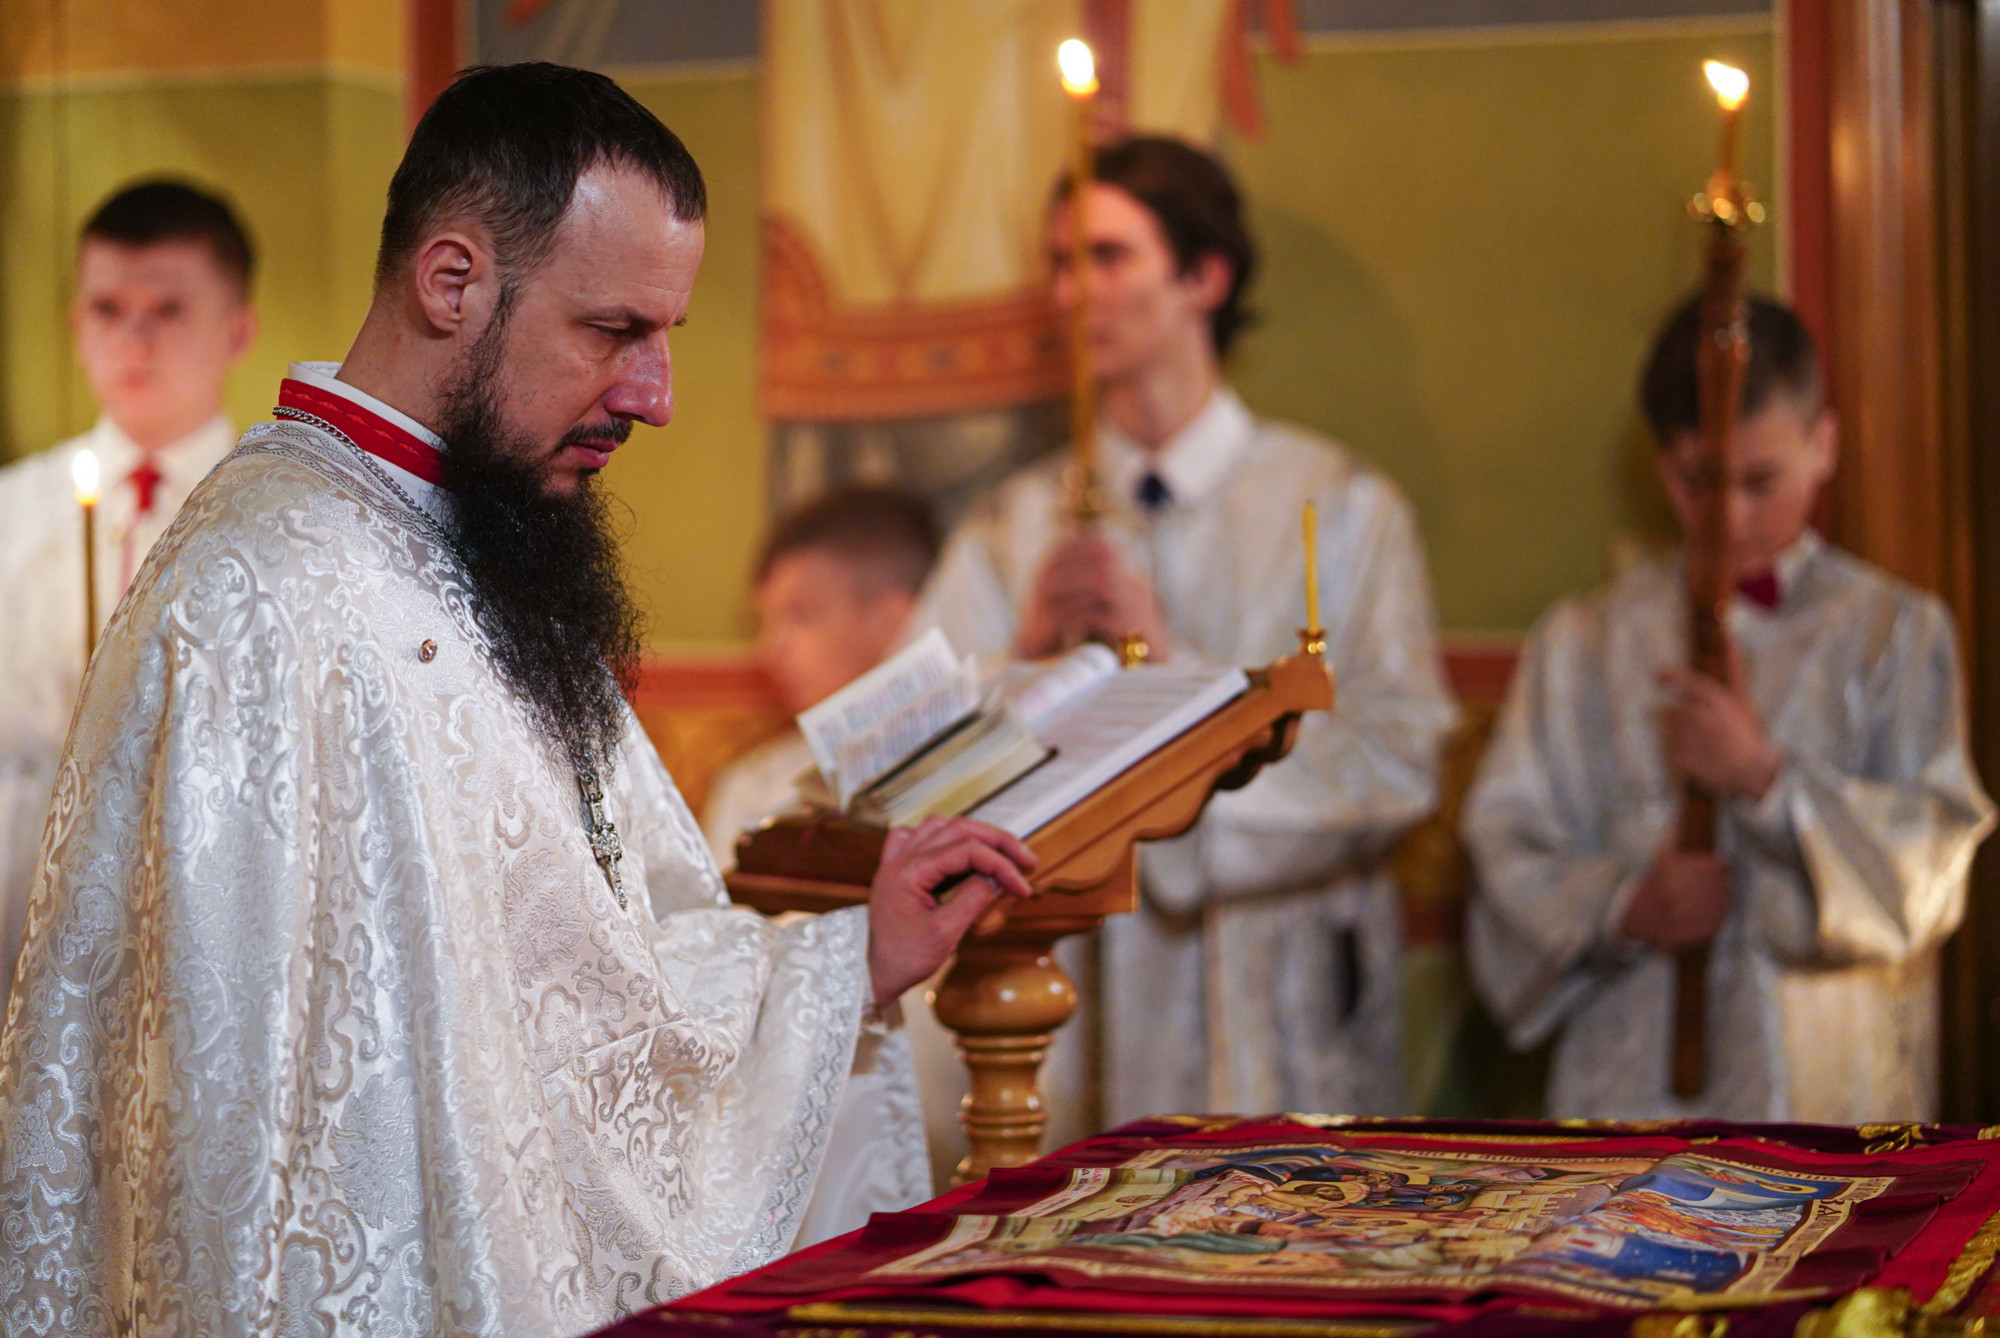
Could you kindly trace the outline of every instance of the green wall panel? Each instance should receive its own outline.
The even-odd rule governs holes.
[[[1554,597],[1601,580],[1614,539],[1658,534],[1663,522],[1635,400],[1637,374],[1655,326],[1698,276],[1700,237],[1684,206],[1714,164],[1717,116],[1698,65],[1706,56],[1733,60],[1753,75],[1746,171],[1768,201],[1773,193],[1772,37],[1735,21],[1704,29],[1555,30],[1546,36],[1363,43],[1315,51],[1293,68],[1264,61],[1259,70],[1272,132],[1260,143],[1230,142],[1267,255],[1255,298],[1263,323],[1247,336],[1230,372],[1258,411],[1307,423],[1340,439],[1399,479],[1415,503],[1431,560],[1443,625],[1458,631],[1521,631]],[[1754,237],[1753,281],[1768,289],[1776,281],[1776,226]]]

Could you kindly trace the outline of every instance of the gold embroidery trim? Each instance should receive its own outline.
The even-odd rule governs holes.
[[[837,1302],[796,1305],[786,1310],[788,1320],[825,1324],[922,1326],[1011,1330],[1078,1330],[1090,1332],[1187,1335],[1197,1338],[1399,1338],[1431,1326],[1425,1321],[1339,1321],[1143,1315],[1076,1312],[1051,1312],[883,1307]]]
[[[1996,1254],[2000,1254],[2000,1211],[1995,1211],[1975,1233],[1953,1262],[1939,1288],[1921,1308],[1923,1314],[1938,1315],[1947,1313],[1963,1302],[1973,1286],[1993,1264]]]

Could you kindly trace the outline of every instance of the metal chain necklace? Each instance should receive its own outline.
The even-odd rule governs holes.
[[[621,910],[629,910],[629,899],[620,869],[623,853],[622,839],[606,808],[604,790],[595,765],[579,773],[579,788],[583,804],[586,835],[592,854],[603,871]],[[375,462],[371,454],[329,421],[304,411],[281,406],[274,410],[275,415],[303,423],[324,432],[352,451],[366,470],[391,491],[436,538],[446,538],[436,519]]]

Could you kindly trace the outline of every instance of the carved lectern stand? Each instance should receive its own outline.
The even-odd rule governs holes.
[[[1215,790],[1239,788],[1290,750],[1302,712],[1331,708],[1334,688],[1316,636],[1303,636],[1306,652],[1249,672],[1249,690],[1125,772],[1081,803],[1032,834],[1026,841],[1040,859],[1032,877],[1036,897],[997,903],[966,937],[936,996],[936,1015],[956,1035],[972,1082],[961,1116],[972,1149],[956,1173],[961,1183],[1038,1156],[1046,1122],[1038,1076],[1054,1030],[1070,1017],[1077,1003],[1074,985],[1051,954],[1057,939],[1096,928],[1106,916],[1135,910],[1138,892],[1134,842],[1176,835],[1190,828]],[[778,818],[741,838],[729,887],[736,901],[766,912],[832,910],[865,902],[887,833],[837,815],[795,815]]]

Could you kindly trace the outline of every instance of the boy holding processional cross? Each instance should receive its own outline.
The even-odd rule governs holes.
[[[1729,562],[1739,581],[1726,619],[1734,652],[1723,681],[1688,671],[1682,555],[1642,562],[1589,596],[1556,604],[1531,633],[1463,823],[1479,879],[1468,932],[1479,993],[1518,1047],[1556,1039],[1546,1113],[1559,1117],[1640,1118],[1693,1116],[1844,1123],[1931,1119],[1937,1103],[1938,948],[1962,919],[1968,864],[1994,813],[1969,762],[1952,620],[1943,603],[1820,539],[1808,522],[1837,459],[1837,429],[1811,336],[1788,307],[1757,297],[1749,302],[1749,365],[1723,487]],[[1657,338],[1641,391],[1663,486],[1685,533],[1691,528],[1704,484],[1696,364],[1700,301],[1686,303]],[[1676,1099],[1668,1083],[1676,952],[1708,945],[1706,1081],[1699,1097]],[[1683,778],[1720,799],[1722,819],[1714,853],[1678,849],[1676,817]]]

